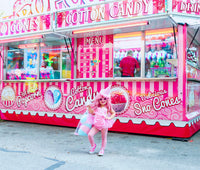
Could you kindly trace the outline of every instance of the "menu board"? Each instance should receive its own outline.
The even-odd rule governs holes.
[[[98,35],[100,36],[95,36],[80,38],[78,38],[77,43],[78,50],[77,55],[78,53],[77,62],[77,78],[100,78],[113,77],[113,35]]]

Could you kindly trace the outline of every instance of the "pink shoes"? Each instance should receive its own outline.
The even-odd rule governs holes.
[[[96,143],[94,146],[93,145],[89,151],[89,154],[93,154],[95,150],[96,146]]]
[[[89,154],[93,154],[96,148],[96,144],[94,144],[94,147],[93,145],[89,151]],[[104,154],[104,149],[100,149],[100,152],[99,150],[98,156],[103,156]]]
[[[101,149],[98,154],[98,156],[103,156],[104,155],[104,151],[105,150]]]

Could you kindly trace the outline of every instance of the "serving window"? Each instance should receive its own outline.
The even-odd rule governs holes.
[[[199,69],[200,67],[200,33],[199,29],[192,28],[188,28],[187,37],[187,63],[190,65]]]
[[[66,40],[62,37],[56,38],[50,34],[45,38],[29,41],[14,42],[6,44],[6,80],[24,80],[47,79],[56,79],[71,78],[71,70],[72,64],[76,64],[75,78],[102,78],[125,77],[140,77],[144,78],[171,77],[175,77],[177,69],[177,58],[174,40],[175,38],[172,27],[171,28],[163,29],[139,32],[134,32],[106,35],[100,35],[102,34],[81,38],[77,38],[74,45],[76,48],[74,58],[75,63],[71,63],[72,59],[71,43],[71,39]]]
[[[123,72],[121,70],[120,64],[123,58],[125,58],[132,50],[132,56],[135,60],[139,65],[139,72],[135,69],[132,77],[144,77],[148,78],[167,77],[175,77],[177,68],[177,60],[174,37],[175,38],[172,27],[167,29],[163,29],[147,31],[143,32],[134,32],[130,33],[118,34],[114,36],[114,65],[113,63],[114,71],[114,77],[121,77]],[[144,74],[140,73],[144,72]],[[141,59],[144,58],[144,60]]]
[[[56,79],[71,78],[71,47],[66,48],[67,45],[63,38],[59,39],[55,39],[52,41],[47,41],[44,39],[35,40],[10,43],[7,44],[6,57],[6,80],[24,80],[47,79]]]
[[[144,77],[148,78],[171,77],[176,77],[177,65],[177,58],[174,40],[175,38],[173,28],[168,28],[164,29],[160,29],[148,31],[138,32],[133,32],[110,35],[97,35],[89,37],[79,38],[77,40],[77,67],[76,78],[102,78],[125,77]]]
[[[141,69],[141,55],[143,42],[142,41],[142,32],[131,32],[133,33],[116,34],[114,37],[114,57],[113,55],[114,61],[114,65],[113,63],[114,71],[114,77],[123,77],[121,76],[128,77],[140,77]],[[125,59],[128,55],[129,58],[133,58],[132,60],[130,59],[125,60]],[[133,66],[133,68],[129,70],[130,67]]]
[[[38,52],[37,48],[25,48],[24,50],[24,47],[20,46],[20,48],[8,47],[7,56],[7,64],[6,79],[9,80],[16,80],[33,79],[37,79],[38,72],[37,69],[37,64]]]
[[[175,38],[172,27],[167,29],[162,29],[150,31],[146,31],[145,34],[146,47],[145,48],[145,77],[151,78],[152,77],[176,77],[177,73],[177,58],[175,44],[174,38]]]
[[[196,28],[188,27],[187,32],[187,63],[186,74],[188,79],[187,86],[187,101],[186,99],[187,105],[187,112],[190,113],[194,112],[200,109],[200,83],[199,85],[200,77],[200,32],[198,28]]]

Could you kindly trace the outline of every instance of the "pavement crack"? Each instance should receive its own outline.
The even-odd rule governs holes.
[[[55,170],[55,169],[60,167],[61,166],[65,164],[65,161],[61,161],[57,162],[56,164],[54,164],[44,170]]]
[[[0,151],[4,152],[8,152],[21,153],[29,153],[31,152],[23,151],[19,151],[9,150],[4,148],[0,148]]]
[[[57,162],[59,162],[59,160],[52,158],[44,157],[45,159],[50,160]]]

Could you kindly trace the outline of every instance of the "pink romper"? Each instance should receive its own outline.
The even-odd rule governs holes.
[[[115,121],[116,120],[110,119],[106,119],[105,117],[107,116],[107,112],[108,112],[106,107],[98,107],[96,111],[95,110],[94,123],[94,127],[95,127],[99,130],[101,130],[107,128],[111,128],[113,125]],[[108,117],[110,116],[109,114]]]

